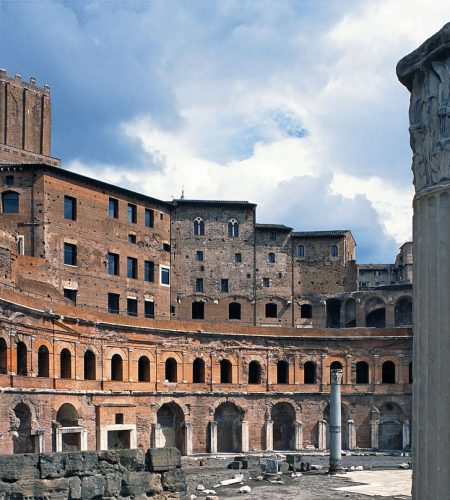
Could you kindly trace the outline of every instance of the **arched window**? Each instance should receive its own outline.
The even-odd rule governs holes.
[[[193,383],[205,383],[205,363],[203,359],[201,358],[196,358],[193,363]]]
[[[114,381],[122,381],[123,379],[123,362],[121,356],[118,354],[114,354],[111,359],[111,380]]]
[[[229,304],[229,319],[233,319],[240,320],[241,318],[241,304],[236,302],[233,302]]]
[[[7,374],[7,345],[5,339],[1,338],[0,339],[0,374]]]
[[[173,383],[177,382],[177,363],[175,359],[173,358],[168,358],[165,363],[165,380],[166,380]]]
[[[282,360],[277,362],[277,384],[288,384],[289,382],[289,365],[287,361]]]
[[[148,357],[146,356],[141,356],[138,361],[138,381],[141,382],[146,382],[150,381],[150,362]]]
[[[17,345],[17,374],[22,376],[26,376],[27,374],[27,348],[24,342],[18,342]]]
[[[305,257],[305,249],[304,245],[298,245],[297,248],[297,256],[300,257]]]
[[[277,304],[273,303],[267,303],[265,306],[265,317],[268,318],[277,318]]]
[[[71,377],[71,355],[70,351],[66,348],[61,351],[60,356],[60,378],[65,379],[70,379]]]
[[[2,209],[3,213],[19,213],[19,193],[12,191],[7,191],[2,194]]]
[[[194,220],[193,226],[194,236],[204,236],[205,234],[205,224],[202,218],[198,217]]]
[[[253,360],[249,363],[248,376],[248,383],[251,384],[261,384],[261,367],[258,361]]]
[[[367,362],[363,361],[360,361],[356,363],[356,383],[359,384],[368,384],[369,382],[369,366]]]
[[[225,359],[224,359],[220,361],[220,383],[226,384],[231,383],[232,383],[232,366],[230,361]]]
[[[238,237],[239,235],[239,226],[238,222],[234,219],[231,219],[228,223],[228,236],[231,237]]]
[[[38,350],[38,377],[49,377],[49,352],[47,347],[43,345],[41,345]]]
[[[270,263],[274,263],[276,262],[276,258],[275,253],[271,252],[268,255],[268,262]]]
[[[396,382],[396,371],[395,364],[391,361],[387,361],[383,363],[382,368],[382,383],[393,384],[397,383]]]
[[[84,379],[87,380],[95,380],[96,378],[96,357],[92,350],[87,350],[84,355]]]
[[[304,384],[315,384],[316,382],[316,367],[315,363],[311,361],[307,361],[304,365]]]
[[[336,245],[331,245],[330,248],[330,256],[333,257],[338,257],[338,246]]]

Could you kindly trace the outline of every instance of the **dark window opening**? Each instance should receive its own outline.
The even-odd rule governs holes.
[[[127,298],[127,315],[132,316],[137,316],[138,314],[138,302],[136,298],[128,297]]]
[[[128,222],[133,223],[137,223],[137,209],[136,205],[132,204],[129,203],[127,208]]]
[[[204,360],[200,358],[196,358],[193,363],[193,383],[205,383],[205,364]]]
[[[263,279],[262,277],[262,287],[266,287],[265,288],[270,286],[270,279],[268,277],[264,277]]]
[[[241,253],[235,253],[235,262],[237,263],[241,263],[242,261],[242,257]]]
[[[298,245],[297,250],[297,256],[300,257],[305,257],[305,249],[304,245]]]
[[[137,279],[137,258],[129,257],[127,257],[127,277],[130,279]]]
[[[10,191],[2,193],[2,205],[3,213],[19,213],[19,195],[17,192]]]
[[[261,384],[261,367],[258,361],[251,361],[249,364],[248,379],[248,383],[251,384]]]
[[[231,237],[238,237],[239,235],[239,226],[238,222],[234,219],[231,219],[228,223],[228,236]]]
[[[69,265],[76,266],[77,264],[77,246],[74,244],[64,243],[64,263],[65,265]]]
[[[194,235],[197,236],[204,236],[205,234],[205,225],[204,221],[200,218],[196,218],[194,221],[193,227]]]
[[[150,261],[144,261],[144,280],[150,282],[154,282],[154,262]]]
[[[275,253],[271,252],[268,255],[268,262],[270,263],[274,263],[276,262],[276,258]]]
[[[49,377],[49,352],[47,347],[43,345],[41,345],[38,350],[38,372],[37,376],[40,377]]]
[[[226,293],[229,291],[229,280],[227,279],[221,279],[221,292]]]
[[[63,379],[70,379],[71,377],[71,354],[69,350],[65,348],[61,351],[60,356],[60,378]]]
[[[196,292],[203,293],[204,289],[204,282],[203,278],[196,278],[195,288]]]
[[[271,303],[267,303],[265,306],[265,317],[268,318],[277,318],[277,304]]]
[[[123,425],[124,421],[124,414],[122,413],[116,413],[115,416],[115,424],[118,425]]]
[[[128,243],[135,244],[136,244],[136,235],[134,234],[129,234],[128,237]]]
[[[149,358],[145,356],[141,356],[138,361],[138,381],[141,382],[149,382],[150,380],[150,363]]]
[[[75,306],[76,304],[77,294],[77,290],[64,288],[64,297],[71,301]]]
[[[163,243],[163,251],[170,252],[171,250],[171,245],[168,243]]]
[[[300,307],[301,314],[301,318],[306,319],[311,319],[312,317],[312,305],[310,304],[302,304]]]
[[[315,384],[316,382],[316,365],[315,363],[311,361],[307,361],[304,365],[304,384]]]
[[[169,382],[176,383],[177,381],[177,363],[175,359],[173,358],[168,358],[165,363],[165,379]]]
[[[108,312],[111,313],[117,314],[119,313],[119,309],[120,295],[115,293],[108,293]]]
[[[277,233],[273,231],[271,231],[269,235],[269,240],[272,241],[276,241],[277,239]]]
[[[384,307],[380,308],[379,308],[372,311],[366,315],[366,326],[368,327],[379,328],[385,328],[386,326],[386,311]]]
[[[169,285],[170,283],[170,272],[169,268],[165,267],[161,267],[161,284],[165,285]]]
[[[114,381],[122,381],[123,379],[123,361],[120,355],[118,354],[114,354],[111,359],[111,380]]]
[[[287,361],[282,360],[277,362],[277,384],[288,384],[289,382],[289,365]]]
[[[330,250],[330,256],[333,257],[338,257],[338,246],[336,245],[331,245]]]
[[[241,304],[236,302],[233,302],[229,304],[229,319],[240,320],[241,318]]]
[[[17,374],[22,376],[26,376],[28,371],[27,368],[27,348],[24,342],[18,342],[17,345]]]
[[[411,361],[409,364],[408,370],[409,372],[409,383],[412,384],[413,382],[413,365]]]
[[[144,302],[144,316],[147,318],[153,318],[155,317],[155,313],[154,302],[148,300]]]
[[[111,275],[119,275],[119,255],[117,254],[112,253],[108,253],[108,274]]]
[[[338,299],[327,299],[326,304],[327,322],[326,324],[327,328],[340,328],[340,322],[341,304]]]
[[[204,319],[204,302],[194,301],[192,304],[192,319]]]
[[[146,208],[145,211],[145,227],[153,228],[154,226],[154,210]]]
[[[68,220],[76,220],[76,199],[72,197],[68,196],[64,196],[64,218]]]
[[[233,383],[232,382],[232,365],[230,361],[225,359],[224,359],[220,361],[220,383],[225,384]]]
[[[6,175],[5,181],[6,185],[10,186],[13,185],[14,185],[14,176],[12,175]]]
[[[95,380],[96,378],[96,357],[94,353],[90,350],[87,350],[84,355],[84,379],[87,380]]]
[[[113,198],[109,198],[109,203],[108,212],[109,218],[118,218],[119,208],[119,204],[118,200]]]
[[[7,374],[7,346],[6,341],[2,338],[0,338],[0,374]]]
[[[391,384],[395,384],[396,382],[396,369],[395,364],[391,361],[387,361],[383,363],[382,368],[382,383]]]
[[[363,361],[360,361],[356,363],[356,383],[359,384],[368,384],[369,382],[369,367],[368,363]]]
[[[204,259],[204,252],[202,251],[197,251],[196,254],[196,260],[199,261],[203,261]]]

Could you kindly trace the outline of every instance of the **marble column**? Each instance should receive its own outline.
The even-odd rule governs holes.
[[[377,419],[372,419],[371,422],[371,447],[374,451],[379,449],[379,424],[381,422]]]
[[[347,423],[348,444],[348,450],[352,450],[356,448],[356,428],[354,420],[348,420]]]
[[[326,449],[326,442],[327,426],[327,422],[324,420],[318,422],[318,450],[322,450]]]
[[[294,432],[295,430],[294,439],[294,449],[297,451],[302,449],[303,447],[303,435],[302,422],[298,421],[294,421]]]
[[[241,428],[241,452],[248,452],[249,450],[249,425],[248,421],[242,421]]]
[[[417,500],[428,499],[443,500],[448,498],[450,487],[450,475],[448,471],[450,463],[450,394],[449,390],[450,370],[450,185],[450,22],[397,65],[397,76],[411,93],[409,116],[410,124],[410,142],[413,153],[412,166],[415,187],[413,229],[414,253],[414,273],[413,408],[413,498]]]
[[[184,441],[185,453],[187,456],[192,455],[193,451],[193,434],[192,423],[190,422],[185,422],[184,425]]]
[[[409,449],[411,445],[410,442],[410,423],[408,420],[404,420],[402,430],[402,448],[405,449]]]
[[[266,420],[264,426],[265,424],[265,450],[273,450],[273,421],[271,420]]]
[[[217,422],[215,421],[211,421],[210,424],[210,453],[216,454],[217,452]]]
[[[335,473],[342,469],[341,462],[341,451],[342,447],[341,436],[341,395],[342,369],[335,369],[330,371],[331,378],[330,407],[330,417],[329,421],[330,439],[330,462],[329,473]]]
[[[156,448],[163,448],[165,443],[164,442],[164,438],[163,433],[161,427],[161,425],[157,423],[153,424],[152,425],[152,437],[153,447]]]

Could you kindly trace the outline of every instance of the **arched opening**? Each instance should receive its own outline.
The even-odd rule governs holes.
[[[111,380],[114,381],[122,381],[123,379],[123,362],[122,357],[118,354],[114,354],[111,359]]]
[[[412,324],[413,306],[411,297],[404,297],[396,301],[394,313],[395,317],[395,326],[398,327],[407,326],[411,326]]]
[[[269,252],[268,257],[268,262],[270,263],[274,263],[276,262],[276,258],[275,253],[271,252]]]
[[[233,302],[229,304],[229,319],[240,320],[241,318],[241,304],[237,302]]]
[[[165,380],[169,382],[176,383],[177,381],[177,363],[175,359],[173,358],[168,358],[165,363]]]
[[[95,380],[96,378],[96,357],[92,350],[87,350],[84,355],[84,379],[87,380]]]
[[[295,411],[291,404],[287,403],[277,403],[272,407],[271,416],[273,423],[273,449],[286,451],[294,449],[295,429],[294,425],[295,417]]]
[[[286,360],[281,360],[277,362],[277,384],[288,384],[289,382],[289,364]]]
[[[365,309],[366,313],[366,327],[382,328],[386,328],[386,313],[385,304],[381,298],[377,297],[373,297],[367,301]]]
[[[391,384],[395,384],[396,382],[396,369],[395,364],[391,361],[385,361],[382,365],[382,383]]]
[[[6,339],[0,338],[0,374],[7,374],[7,344],[5,340]]]
[[[379,438],[379,450],[401,450],[403,447],[403,417],[401,408],[396,403],[388,402],[381,406],[380,411]]]
[[[300,309],[301,314],[301,318],[307,319],[311,319],[312,317],[312,305],[310,304],[301,304]]]
[[[150,380],[150,362],[148,357],[146,356],[141,356],[138,361],[138,381],[141,382],[149,382]]]
[[[220,361],[220,383],[225,384],[232,383],[232,365],[230,361],[226,359],[224,359]]]
[[[166,403],[161,406],[157,412],[157,422],[161,427],[161,431],[164,438],[164,447],[174,447],[178,448],[183,456],[186,452],[184,442],[184,414],[180,406],[174,403]]]
[[[346,301],[345,306],[345,327],[347,328],[356,327],[356,302],[354,299],[350,299]]]
[[[214,414],[214,420],[217,424],[217,451],[222,452],[235,453],[241,451],[241,425],[244,414],[237,406],[230,402],[226,402],[219,405]]]
[[[192,319],[204,319],[204,302],[199,301],[196,301],[192,302]]]
[[[13,409],[16,420],[12,429],[17,433],[13,437],[13,454],[28,453],[34,453],[35,451],[34,441],[31,432],[31,425],[32,421],[30,408],[24,403],[20,403]]]
[[[369,366],[367,362],[363,361],[358,361],[356,364],[356,383],[359,384],[368,384],[369,382]]]
[[[26,376],[28,371],[27,368],[27,348],[24,342],[18,342],[16,347],[17,353],[17,374],[22,376]]]
[[[3,213],[19,213],[19,193],[12,191],[7,191],[2,194],[2,209]]]
[[[315,363],[311,361],[307,361],[304,365],[304,384],[315,384],[316,382],[316,365]]]
[[[268,318],[277,318],[277,304],[273,303],[267,303],[265,306],[265,317]]]
[[[228,236],[231,237],[238,237],[239,235],[239,226],[238,222],[234,219],[231,219],[228,223]]]
[[[49,377],[49,352],[48,348],[44,345],[41,345],[38,350],[38,377]]]
[[[77,411],[73,405],[69,403],[64,403],[58,410],[56,417],[56,421],[63,427],[77,427],[79,416]],[[66,432],[62,434],[62,450],[60,451],[66,452],[79,451],[81,448],[81,436],[80,432]]]
[[[71,377],[71,355],[70,351],[66,348],[63,348],[60,354],[60,378],[65,379],[70,379]]]
[[[248,376],[248,383],[251,384],[261,384],[261,366],[259,362],[254,360],[249,363]]]
[[[340,328],[340,318],[341,304],[338,299],[329,299],[326,301],[326,305],[327,319],[326,324],[327,328]]]
[[[409,383],[412,384],[413,382],[413,365],[411,361],[409,364],[408,370],[409,372]]]
[[[205,383],[205,363],[203,359],[201,358],[196,358],[193,363],[193,383]]]
[[[205,234],[205,224],[203,220],[199,217],[197,217],[194,221],[193,228],[195,237],[196,236],[204,236]]]

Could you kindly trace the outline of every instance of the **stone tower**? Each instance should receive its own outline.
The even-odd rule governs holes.
[[[450,475],[448,470],[450,463],[450,281],[450,22],[436,34],[397,64],[397,76],[411,93],[409,116],[410,122],[410,139],[413,156],[412,166],[415,187],[413,235],[414,243],[414,340],[413,429],[413,498],[417,500],[428,499],[442,500],[450,498]]]
[[[5,69],[0,69],[0,163],[48,163],[52,165],[59,165],[59,160],[51,157],[51,107],[50,88],[45,84],[43,88],[37,87],[35,78],[30,78],[29,83],[23,82],[19,74],[13,78],[8,77]]]

